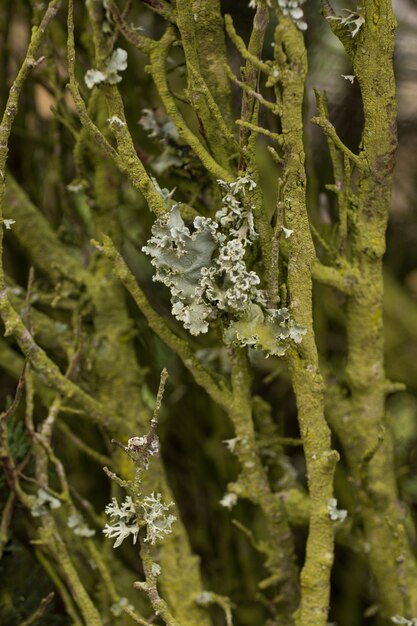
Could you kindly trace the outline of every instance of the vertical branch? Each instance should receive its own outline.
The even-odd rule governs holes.
[[[225,136],[219,134],[217,125],[212,117],[206,96],[202,93],[196,78],[196,74],[206,80],[208,90],[212,91],[214,99],[219,105],[219,112],[222,117],[224,113],[229,124],[231,123],[230,102],[231,98],[230,89],[225,70],[226,54],[219,0],[201,0],[191,3],[187,0],[177,0],[177,25],[180,32],[187,67],[188,81],[187,94],[193,109],[199,117],[203,133],[206,137],[211,150],[219,164],[227,169],[229,162],[230,145]]]
[[[222,166],[209,152],[198,137],[191,131],[178,109],[169,87],[166,70],[166,60],[169,50],[175,39],[175,35],[173,29],[169,27],[159,41],[152,49],[150,56],[150,62],[149,71],[152,77],[166,111],[174,124],[181,138],[186,142],[199,158],[208,172],[215,177],[228,181],[234,180],[229,171],[229,170]]]
[[[90,117],[81,95],[75,73],[75,61],[76,57],[74,34],[73,0],[68,1],[68,29],[67,52],[69,79],[69,85],[80,120],[86,132],[96,145],[101,148],[106,155],[115,162],[119,169],[129,177],[133,185],[142,192],[151,209],[159,216],[167,210],[161,197],[157,192],[144,167],[134,149],[130,135],[124,132],[124,114],[122,110],[117,111],[121,123],[117,124],[116,139],[119,147],[116,151]],[[99,56],[105,52],[101,43]]]
[[[305,456],[311,509],[305,561],[301,576],[301,602],[296,618],[296,626],[326,626],[330,592],[330,573],[333,560],[333,530],[327,507],[333,492],[333,475],[338,456],[331,448],[330,431],[324,418],[324,387],[319,365],[314,335],[312,311],[312,275],[315,252],[311,236],[306,205],[302,107],[307,66],[306,51],[301,33],[289,18],[279,15],[279,22],[275,34],[275,57],[282,87],[282,125],[285,179],[283,183],[284,191],[284,208],[287,225],[293,232],[288,241],[289,252],[287,281],[292,313],[296,321],[307,330],[301,346],[300,355],[294,349],[288,357],[288,362],[298,410],[298,418]]]
[[[193,13],[195,38],[201,75],[218,105],[223,118],[230,127],[232,119],[231,100],[231,93],[224,65],[226,58],[226,49],[221,12],[220,0],[196,0],[192,3]],[[183,0],[177,3],[177,13],[179,17]]]
[[[258,5],[253,24],[253,28],[248,47],[249,56],[246,61],[246,66],[242,71],[242,79],[252,92],[244,91],[242,98],[241,113],[240,119],[245,123],[257,122],[253,117],[256,101],[253,95],[253,92],[257,91],[260,70],[256,63],[254,63],[250,57],[260,58],[262,53],[266,29],[269,21],[269,9],[262,0]],[[250,134],[250,130],[242,125],[240,129],[240,138],[239,140],[241,148],[246,146]],[[242,155],[238,168],[242,170],[246,169],[246,158]]]
[[[356,215],[350,233],[352,255],[358,271],[353,291],[348,298],[347,313],[348,354],[346,372],[349,389],[349,421],[347,425],[332,420],[339,433],[357,490],[366,537],[369,547],[369,564],[377,584],[383,617],[389,618],[396,614],[412,617],[417,614],[417,564],[408,541],[403,541],[401,558],[404,565],[400,580],[396,556],[396,540],[392,528],[403,529],[404,523],[397,492],[391,432],[385,421],[385,400],[387,385],[384,366],[383,298],[384,294],[382,257],[385,251],[385,235],[390,203],[395,153],[397,147],[395,81],[392,63],[396,23],[390,0],[383,0],[377,3],[365,0],[363,7],[364,22],[354,38],[346,34],[327,3],[322,7],[332,29],[342,42],[351,58],[362,96],[364,119],[360,157],[366,168],[359,169]],[[382,441],[377,445],[381,432],[385,432]]]
[[[251,376],[246,351],[237,348],[232,355],[232,382],[233,396],[228,412],[234,427],[237,440],[235,449],[241,465],[241,471],[237,483],[228,487],[238,496],[247,498],[260,507],[265,517],[267,529],[267,535],[263,551],[267,556],[265,564],[270,574],[268,579],[260,583],[261,587],[277,586],[278,591],[274,600],[275,617],[288,626],[293,623],[293,614],[299,602],[298,585],[298,570],[295,559],[294,545],[282,501],[272,493],[265,470],[261,461],[253,422],[251,396]]]
[[[49,23],[55,16],[61,4],[60,0],[51,0],[40,24],[39,27],[33,29],[31,39],[23,62],[9,92],[2,120],[0,126],[0,220],[1,224],[0,231],[0,264],[2,269],[3,215],[3,207],[6,190],[6,166],[8,155],[8,145],[13,123],[17,115],[20,95],[26,80],[30,72],[38,63],[42,61],[42,58],[36,59],[40,48],[44,39],[46,29]],[[3,271],[1,268],[0,275],[0,289],[5,290]]]

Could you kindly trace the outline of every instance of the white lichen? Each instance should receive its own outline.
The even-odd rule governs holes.
[[[159,540],[172,532],[172,524],[177,518],[171,514],[166,514],[174,504],[173,502],[165,504],[161,501],[162,496],[159,492],[155,495],[153,491],[150,496],[146,496],[141,502],[141,506],[143,510],[143,516],[147,526],[147,534],[144,541],[149,542],[153,545]]]
[[[16,221],[12,219],[3,219],[3,223],[6,229],[9,230],[11,229],[12,225],[16,223]]]
[[[235,452],[237,443],[239,441],[239,437],[234,437],[236,438],[227,439],[222,441],[222,443],[224,443],[229,451],[233,454]]]
[[[87,71],[84,78],[86,84],[89,89],[93,89],[93,87],[101,83],[105,83],[113,85],[119,83],[122,79],[118,72],[123,71],[127,68],[127,52],[120,48],[116,48],[100,70],[94,68]]]
[[[352,84],[353,84],[355,79],[355,75],[341,75],[342,78],[348,81]]]
[[[327,508],[329,513],[329,516],[332,521],[338,521],[342,522],[346,519],[347,515],[347,511],[345,510],[339,510],[337,507],[337,499],[332,497],[329,501]]]
[[[133,537],[133,543],[136,543],[139,530],[139,526],[136,513],[133,502],[131,497],[128,495],[120,507],[115,497],[112,499],[111,503],[106,506],[105,513],[112,519],[119,519],[110,524],[106,524],[103,530],[104,535],[109,538],[116,538],[113,548],[120,546],[123,541],[131,534]]]
[[[75,535],[88,538],[94,536],[97,532],[93,529],[89,528],[82,516],[78,513],[69,516],[67,523],[68,527],[72,529]]]
[[[31,509],[31,513],[33,517],[39,517],[48,513],[50,509],[57,509],[61,507],[61,502],[42,488],[38,489],[37,497],[33,499],[33,503]]]
[[[126,126],[126,123],[117,116],[115,115],[114,115],[107,119],[110,126],[115,126],[119,128]]]
[[[333,20],[338,22],[349,29],[350,35],[353,39],[357,35],[359,31],[365,22],[364,17],[360,13],[360,8],[354,12],[344,8],[342,11],[347,14],[345,17],[339,16],[327,16],[327,20]]]
[[[154,138],[160,138],[161,129],[159,124],[155,116],[154,110],[147,108],[142,110],[141,117],[138,122],[147,133],[149,137]]]
[[[75,179],[70,183],[67,186],[67,190],[71,193],[80,193],[84,191],[85,187],[85,182],[80,180]]]
[[[160,575],[161,573],[161,569],[160,565],[156,563],[152,563],[151,568],[151,572],[152,576],[156,577]]]
[[[180,139],[174,123],[169,118],[160,119],[160,114],[157,118],[156,112],[152,109],[146,108],[142,110],[142,115],[138,122],[144,129],[150,138],[154,139],[159,143],[165,146],[164,150],[158,156],[153,157],[150,164],[155,173],[160,175],[172,167],[182,167],[184,164],[182,156],[182,149]]]
[[[222,498],[219,502],[222,506],[231,510],[233,506],[235,506],[237,502],[238,498],[236,494],[227,492]]]
[[[207,333],[211,322],[221,317],[225,328],[224,339],[226,344],[234,343],[241,346],[250,346],[272,355],[283,355],[291,342],[300,343],[306,330],[295,324],[286,308],[276,309],[268,308],[265,293],[261,288],[260,275],[246,267],[246,251],[259,238],[255,230],[251,205],[243,207],[243,197],[257,186],[247,175],[229,184],[221,180],[217,181],[223,191],[222,206],[215,214],[215,219],[199,216],[194,219],[192,228],[186,226],[181,216],[179,205],[175,203],[170,210],[156,221],[152,228],[152,236],[142,250],[152,258],[151,263],[156,269],[154,280],[162,283],[170,289],[171,295],[172,313],[192,335]],[[154,181],[155,186],[167,204],[171,204],[172,192],[163,189]],[[287,237],[293,232],[284,228]]]
[[[397,615],[392,617],[391,616],[391,621],[395,624],[399,624],[405,626],[417,626],[417,618],[414,618],[408,619],[404,617]]]
[[[111,605],[110,610],[114,616],[118,617],[119,616],[127,609],[127,610],[134,611],[134,607],[133,605],[129,603],[128,599],[125,597],[121,597],[119,601],[118,602]]]
[[[301,6],[307,0],[267,0],[268,6],[273,7],[277,5],[281,10],[283,14],[289,16],[299,29],[303,31],[307,30],[307,23],[303,20],[304,14]],[[258,6],[258,0],[250,0],[249,7],[256,10]]]

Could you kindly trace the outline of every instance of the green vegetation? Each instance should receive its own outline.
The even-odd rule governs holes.
[[[2,117],[0,128],[0,313],[4,329],[0,344],[1,401],[0,428],[0,620],[3,626],[22,626],[31,623],[93,626],[149,624],[172,626],[380,626],[417,624],[416,480],[413,476],[417,438],[416,303],[400,282],[415,259],[404,251],[402,235],[387,233],[397,146],[397,107],[393,60],[397,23],[389,0],[367,0],[349,7],[299,0],[147,0],[137,3],[102,0],[3,1],[0,6],[0,62]],[[333,86],[338,81],[339,110],[352,117],[348,134],[338,122]],[[334,68],[324,61],[333,45]]]

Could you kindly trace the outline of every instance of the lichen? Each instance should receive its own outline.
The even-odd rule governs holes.
[[[333,20],[338,22],[349,29],[350,35],[353,39],[357,35],[359,31],[365,22],[364,18],[358,10],[354,12],[347,9],[343,9],[341,10],[347,14],[345,17],[339,16],[327,16],[327,20]]]
[[[272,7],[274,3],[278,5],[284,15],[288,15],[293,21],[300,30],[305,31],[307,28],[307,23],[302,19],[304,16],[303,10],[301,9],[301,5],[304,4],[305,0],[267,0],[267,4]],[[250,0],[249,5],[250,8],[256,9],[258,5],[258,0]]]
[[[101,83],[105,83],[113,85],[119,83],[122,79],[118,72],[123,71],[127,68],[127,52],[121,48],[117,48],[105,63],[101,70],[95,69],[89,69],[86,73],[84,79],[86,84],[89,89],[93,89],[93,87]]]
[[[258,236],[255,230],[251,210],[244,207],[241,201],[248,191],[253,190],[256,185],[247,175],[229,183],[218,181],[223,193],[223,207],[215,213],[215,219],[199,216],[194,219],[192,231],[186,226],[180,214],[179,205],[175,204],[168,213],[157,220],[152,228],[152,237],[142,250],[152,258],[151,262],[157,270],[153,279],[166,285],[171,291],[172,313],[192,335],[207,333],[211,322],[218,318],[222,319],[225,328],[224,343],[242,346],[252,346],[273,355],[283,355],[291,342],[299,343],[305,331],[291,320],[288,310],[268,308],[266,294],[260,287],[261,280],[256,272],[247,268],[245,257],[248,247],[252,245]]]

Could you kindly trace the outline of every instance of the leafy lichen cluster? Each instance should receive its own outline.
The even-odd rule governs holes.
[[[260,287],[261,279],[255,271],[247,269],[245,258],[247,249],[257,238],[251,209],[244,208],[240,199],[256,187],[256,183],[245,175],[232,182],[218,181],[223,191],[222,208],[215,213],[215,219],[199,216],[194,219],[192,232],[185,224],[180,213],[180,206],[176,203],[165,216],[159,217],[152,228],[152,237],[142,249],[147,254],[152,257],[152,263],[156,269],[154,279],[166,285],[171,291],[172,313],[193,336],[208,332],[210,323],[222,317],[225,327],[224,338],[226,343],[253,347],[264,351],[268,354],[283,355],[291,342],[300,343],[306,331],[292,320],[287,308],[276,309],[268,305],[268,296]]]

